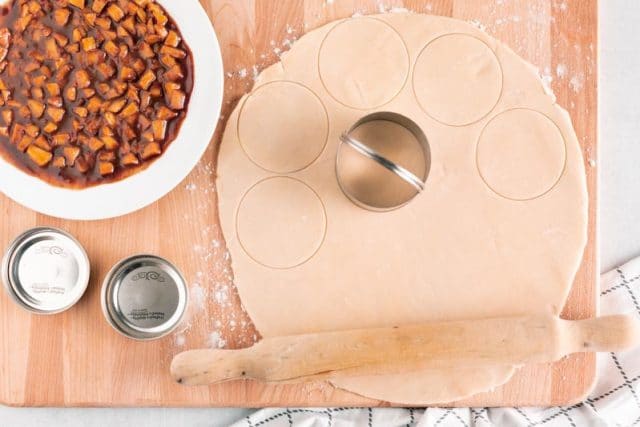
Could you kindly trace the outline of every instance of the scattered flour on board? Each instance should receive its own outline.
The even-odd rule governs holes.
[[[210,333],[207,340],[207,344],[209,348],[214,348],[212,349],[220,348],[224,348],[227,344],[225,339],[223,339],[221,334],[220,331],[215,331],[211,333]]]
[[[206,291],[199,283],[195,283],[190,286],[189,292],[189,297],[191,302],[196,309],[200,310],[204,309],[206,300]]]
[[[228,78],[233,79],[245,79],[250,76],[253,81],[259,74],[260,70],[258,66],[255,65],[250,68],[242,68],[234,72],[227,72],[226,74]]]
[[[175,346],[180,347],[181,347],[185,345],[186,339],[184,335],[182,334],[176,334],[175,339]]]
[[[409,9],[402,7],[385,5],[382,1],[377,4],[377,12],[380,13],[407,13],[411,12]]]
[[[200,235],[195,237],[190,250],[191,266],[197,270],[189,278],[191,284],[189,288],[189,301],[184,320],[173,336],[173,345],[182,350],[206,346],[216,348],[235,347],[246,347],[256,342],[257,338],[252,322],[240,304],[234,284],[230,255],[223,242],[221,230],[218,225],[201,223],[192,225],[200,229]],[[215,182],[215,170],[212,162],[203,160],[194,171],[185,184],[188,196],[194,198],[195,214],[184,216],[185,221],[193,221],[194,215],[203,218],[216,218],[216,198],[211,195],[216,193]]]
[[[393,13],[409,13],[410,11],[409,9],[402,7],[393,7],[389,9],[388,8],[388,12]]]
[[[575,75],[573,76],[572,76],[569,82],[569,85],[571,89],[575,92],[580,92],[583,87],[584,81],[584,77],[581,75]]]
[[[567,72],[567,66],[561,63],[557,65],[556,70],[556,76],[559,78],[563,78],[566,76]]]
[[[476,19],[472,20],[468,22],[473,25],[475,27],[484,32],[487,32],[487,28],[486,25],[485,25],[478,20]]]
[[[548,94],[553,94],[553,91],[551,85],[553,81],[553,77],[551,73],[550,67],[545,67],[544,70],[540,71],[539,73],[542,84],[545,90]]]
[[[229,289],[228,285],[224,285],[220,286],[217,286],[215,291],[214,296],[216,302],[221,305],[230,303],[229,302]]]

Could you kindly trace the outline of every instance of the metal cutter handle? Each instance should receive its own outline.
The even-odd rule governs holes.
[[[424,182],[410,171],[388,159],[366,145],[357,140],[347,133],[345,132],[340,137],[341,141],[349,145],[360,153],[373,160],[395,174],[406,182],[411,185],[419,192],[424,191]]]

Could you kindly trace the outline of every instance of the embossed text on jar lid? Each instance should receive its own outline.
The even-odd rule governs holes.
[[[7,250],[2,260],[2,280],[6,290],[13,300],[26,309],[37,314],[53,314],[61,312],[73,306],[83,295],[88,285],[90,274],[90,265],[88,257],[84,249],[76,239],[62,230],[46,227],[39,227],[27,231],[16,238]]]
[[[187,302],[187,288],[186,283],[182,275],[175,266],[165,259],[152,255],[138,255],[123,260],[114,266],[107,275],[103,283],[101,300],[104,315],[113,328],[127,337],[140,340],[149,340],[159,338],[168,334],[178,326],[184,314]]]

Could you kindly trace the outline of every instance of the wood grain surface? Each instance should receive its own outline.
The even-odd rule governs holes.
[[[14,304],[4,292],[0,294],[0,403],[21,406],[384,406],[388,403],[366,399],[322,384],[269,386],[252,382],[235,382],[209,387],[184,387],[173,383],[168,373],[172,356],[183,350],[223,344],[230,349],[247,346],[259,338],[233,289],[230,265],[218,224],[215,185],[216,148],[227,117],[242,94],[251,89],[254,73],[278,60],[278,55],[303,33],[338,18],[398,8],[474,21],[536,66],[551,84],[560,105],[569,110],[584,152],[590,197],[589,241],[585,256],[562,316],[573,319],[591,317],[596,313],[598,267],[597,230],[597,0],[332,0],[201,0],[215,27],[222,49],[226,70],[225,99],[222,117],[216,135],[201,162],[185,181],[166,197],[142,211],[114,220],[91,222],[65,221],[39,215],[0,196],[0,246],[6,247],[12,238],[31,227],[41,225],[61,227],[75,235],[86,248],[92,263],[92,281],[83,299],[71,310],[55,316],[33,316]],[[189,280],[192,296],[186,320],[178,332],[157,342],[143,343],[128,340],[111,329],[102,316],[99,298],[101,282],[108,269],[119,259],[140,252],[159,254],[175,262]],[[502,406],[553,405],[579,401],[587,393],[595,377],[595,357],[591,353],[569,357],[557,363],[532,366],[520,370],[507,385],[453,405]]]

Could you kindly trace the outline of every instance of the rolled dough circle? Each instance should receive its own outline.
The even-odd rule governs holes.
[[[561,312],[581,261],[587,239],[588,201],[584,157],[568,113],[544,89],[534,68],[507,47],[464,21],[420,14],[391,13],[377,16],[351,18],[321,27],[300,38],[280,61],[259,74],[249,98],[273,82],[294,81],[313,89],[327,109],[329,129],[328,144],[316,160],[303,170],[279,176],[252,163],[241,146],[237,129],[240,107],[232,113],[220,147],[217,184],[221,224],[233,262],[234,281],[246,310],[263,337],[452,320]],[[423,129],[429,141],[430,167],[424,190],[403,207],[383,212],[361,209],[346,198],[336,179],[336,161],[341,134],[366,114],[356,108],[389,102],[372,110],[397,112],[410,118]],[[381,375],[333,380],[334,385],[373,398],[410,405],[450,402],[507,382],[516,367],[494,367],[483,369],[422,370],[403,375]],[[564,163],[558,152],[558,137],[546,117],[559,127],[565,145]],[[536,196],[551,187],[544,197],[515,203],[503,196]],[[516,106],[538,111],[538,116],[526,112],[508,113]],[[427,88],[438,102],[423,105]],[[406,84],[407,70],[413,68],[412,84]],[[276,111],[280,97],[276,93],[271,104]],[[503,132],[508,124],[515,127],[512,135]],[[311,226],[301,226],[304,216]],[[418,61],[414,69],[407,60]],[[488,171],[488,161],[497,162]]]
[[[496,55],[486,43],[475,37],[467,34],[448,34],[437,38],[426,45],[417,59],[413,73],[413,85],[416,97],[422,109],[431,117],[445,124],[459,126],[471,124],[486,116],[497,104],[502,90],[502,70]]]
[[[320,154],[326,145],[329,128],[327,114],[322,102],[310,89],[298,83],[286,81],[276,81],[260,87],[244,101],[238,122],[238,133],[241,145],[249,158],[260,167],[275,173],[288,173],[303,169],[312,163]]]
[[[350,108],[361,109],[376,108],[392,100],[401,90],[407,79],[409,71],[409,56],[405,45],[401,37],[391,26],[377,19],[366,18],[355,20],[346,20],[336,25],[327,35],[320,48],[318,62],[320,77],[325,88],[334,99]]]
[[[566,160],[566,146],[562,135],[557,125],[545,115],[530,109],[519,108],[506,111],[493,118],[482,131],[477,147],[477,165],[479,173],[491,190],[503,197],[517,201],[529,200],[539,197],[551,190],[558,182],[564,169]]]
[[[238,238],[243,248],[249,256],[257,262],[270,268],[281,269],[291,268],[302,264],[314,255],[321,245],[326,231],[326,216],[324,207],[318,196],[310,187],[299,180],[287,177],[273,177],[261,181],[248,190],[242,199],[237,213],[236,226]]]

